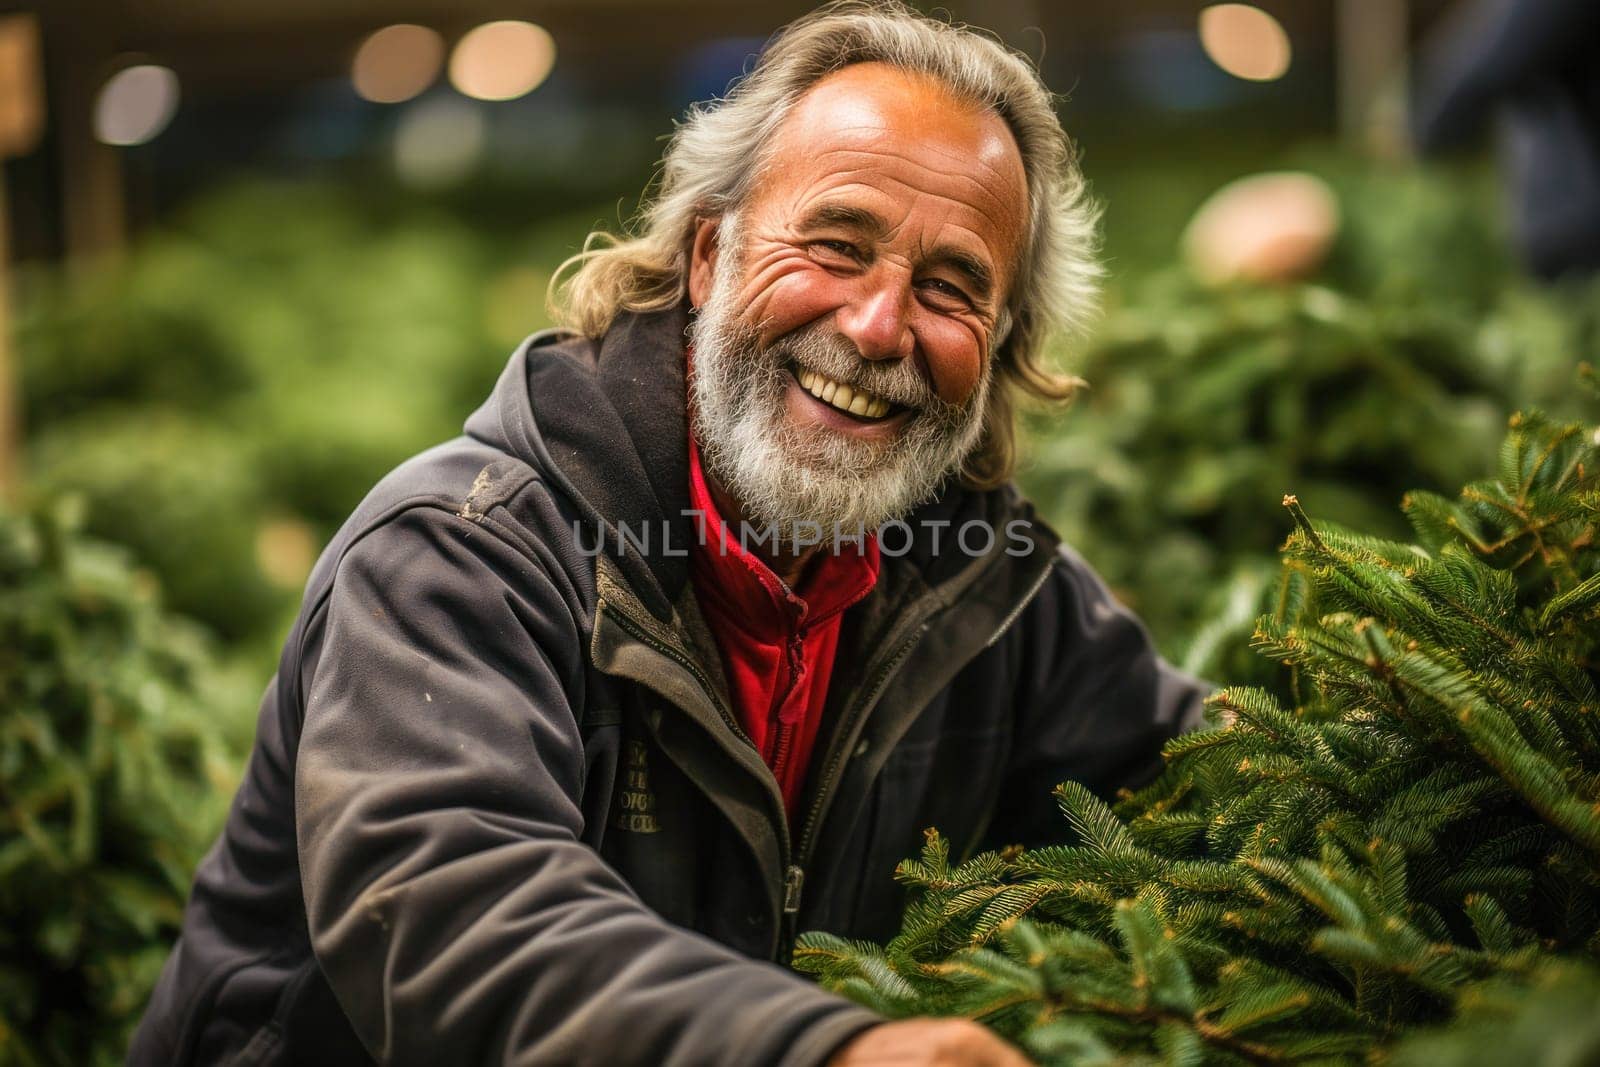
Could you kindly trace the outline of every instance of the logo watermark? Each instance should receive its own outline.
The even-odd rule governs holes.
[[[1028,557],[1037,544],[1029,534],[1031,521],[1015,517],[998,529],[986,520],[974,519],[957,524],[948,519],[890,520],[872,532],[861,526],[847,528],[836,524],[830,529],[816,522],[800,521],[786,535],[776,523],[758,527],[747,522],[722,525],[724,535],[710,546],[708,532],[717,520],[701,509],[685,509],[679,514],[691,520],[692,537],[688,538],[668,520],[620,522],[585,533],[584,522],[573,521],[574,539],[581,554],[591,557],[609,553],[622,557],[630,547],[642,556],[685,557],[696,547],[727,555],[735,543],[747,555],[763,550],[770,554],[791,553],[797,556],[811,549],[825,548],[838,555],[848,546],[855,551],[864,551],[869,537],[875,536],[881,554],[892,558],[907,555],[921,537],[927,539],[929,552],[936,555],[953,550],[974,558],[988,555],[1001,545],[1008,556]]]

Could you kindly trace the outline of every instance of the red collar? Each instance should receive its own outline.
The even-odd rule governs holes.
[[[700,596],[715,598],[722,614],[741,618],[750,633],[776,637],[810,626],[837,615],[865,597],[875,585],[880,569],[880,551],[875,536],[867,535],[861,545],[848,541],[837,549],[824,545],[807,564],[796,588],[790,589],[765,562],[741,545],[737,531],[729,527],[720,514],[705,479],[696,442],[691,434],[689,445],[690,500],[699,534],[691,551],[696,590]]]

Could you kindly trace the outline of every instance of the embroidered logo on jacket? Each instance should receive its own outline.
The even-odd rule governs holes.
[[[614,828],[627,831],[646,834],[660,832],[660,826],[655,815],[656,797],[650,786],[645,744],[641,741],[629,740],[624,743],[622,787],[616,796],[611,823]]]

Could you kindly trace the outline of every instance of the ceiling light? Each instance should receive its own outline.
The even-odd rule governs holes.
[[[359,46],[352,64],[352,78],[356,90],[364,99],[379,103],[399,103],[421,94],[436,80],[443,64],[445,45],[439,34],[423,25],[395,24],[372,33]]]
[[[106,144],[128,146],[146,143],[161,133],[172,120],[179,102],[179,85],[177,76],[171,69],[156,65],[135,65],[122,70],[110,78],[101,89],[94,111],[94,126],[97,138]]]
[[[451,82],[462,94],[482,100],[503,101],[523,96],[544,81],[553,66],[556,46],[549,33],[540,26],[520,21],[498,21],[478,26],[460,40],[451,55],[449,73]]]
[[[1199,17],[1199,31],[1202,45],[1208,57],[1226,72],[1244,80],[1269,81],[1281,78],[1290,66],[1291,48],[1287,34],[1276,18],[1259,8],[1244,3],[1225,3],[1210,6],[1202,10]]]

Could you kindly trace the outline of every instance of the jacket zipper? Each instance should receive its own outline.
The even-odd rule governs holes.
[[[793,924],[792,916],[798,913],[803,873],[792,861],[793,852],[787,812],[775,777],[769,774],[762,777],[770,797],[776,801],[778,835],[780,850],[780,865],[784,871],[784,886],[779,900],[779,933],[773,954],[786,964],[792,935],[786,939],[782,931]],[[731,710],[727,708],[702,670],[689,658],[649,634],[618,607],[612,616],[632,636],[688,671],[723,720],[759,760],[760,753]]]
[[[797,854],[798,864],[790,867],[785,889],[792,887],[792,894],[786,894],[785,923],[782,940],[786,957],[797,933],[796,929],[805,865],[809,864],[822,817],[831,800],[847,754],[855,748],[855,734],[861,714],[875,702],[885,686],[926,630],[927,620],[934,612],[930,611],[911,629],[906,638],[895,647],[893,653],[873,671],[871,684],[858,691],[842,717],[840,738],[844,743],[833,747],[817,791],[800,831]],[[1051,573],[1052,566],[1048,564],[983,647],[992,646],[1014,622],[1033,600]]]
[[[786,868],[785,877],[783,911],[787,923],[793,921],[790,917],[798,915],[802,893],[804,877],[804,870],[798,866],[790,865]]]
[[[816,825],[837,783],[838,774],[846,753],[853,748],[853,735],[860,710],[872,704],[896,668],[910,652],[926,628],[925,617],[911,627],[906,637],[870,672],[871,684],[857,691],[842,717],[842,743],[834,746],[826,765],[822,782],[807,815],[800,837],[801,849],[797,855],[789,828],[788,817],[775,776],[764,776],[769,794],[777,800],[780,863],[785,873],[779,904],[780,922],[773,954],[779,964],[788,965],[797,931],[805,875],[804,862],[809,859]],[[725,706],[698,665],[649,633],[618,607],[613,616],[630,635],[687,670],[726,723],[759,759],[759,752],[730,709]]]
[[[775,959],[786,966],[791,958],[803,895],[805,869],[811,858],[820,821],[831,800],[848,753],[855,748],[855,734],[863,711],[871,706],[927,628],[927,620],[943,605],[941,601],[925,612],[886,658],[868,672],[872,682],[857,691],[843,712],[838,743],[832,746],[817,790],[800,831],[797,846],[791,839],[787,812],[775,776],[765,775],[769,795],[777,800],[780,861],[784,875]],[[724,706],[700,668],[686,657],[646,633],[620,609],[614,615],[630,634],[689,671],[730,729],[759,757],[759,753],[731,710]],[[1020,615],[1046,581],[1052,568],[1047,565],[1017,606],[1007,616],[986,644],[991,646]]]
[[[804,861],[809,859],[816,825],[836,785],[844,754],[852,749],[855,725],[861,709],[872,704],[896,668],[905,659],[927,626],[921,619],[885,659],[870,672],[871,683],[856,694],[843,715],[841,739],[847,743],[833,746],[818,793],[809,810],[801,834],[801,850],[797,856],[791,836],[786,810],[775,778],[771,775],[764,776],[769,794],[777,801],[780,862],[785,874],[779,902],[780,920],[773,955],[778,964],[788,965],[797,931],[805,877]],[[619,608],[612,616],[632,636],[688,671],[727,725],[760,758],[754,744],[696,664],[647,632]]]
[[[1023,597],[1009,613],[986,642],[984,647],[989,648],[996,644],[1005,633],[1032,602],[1053,571],[1054,557],[1052,557],[1040,574],[1032,583]]]
[[[791,721],[785,721],[784,712],[789,702],[797,696],[804,662],[803,630],[790,639],[784,653],[788,684],[786,690],[770,709],[767,730],[767,743],[771,753],[770,768],[779,785],[781,793],[798,717],[792,717]]]
[[[870,684],[858,690],[842,715],[838,744],[833,745],[815,796],[801,828],[795,862],[787,869],[784,917],[780,934],[780,962],[787,964],[796,938],[805,867],[810,861],[821,816],[831,800],[848,753],[854,749],[856,728],[864,710],[873,704],[890,678],[908,655],[926,629],[925,618],[911,628],[910,632],[870,674]]]

